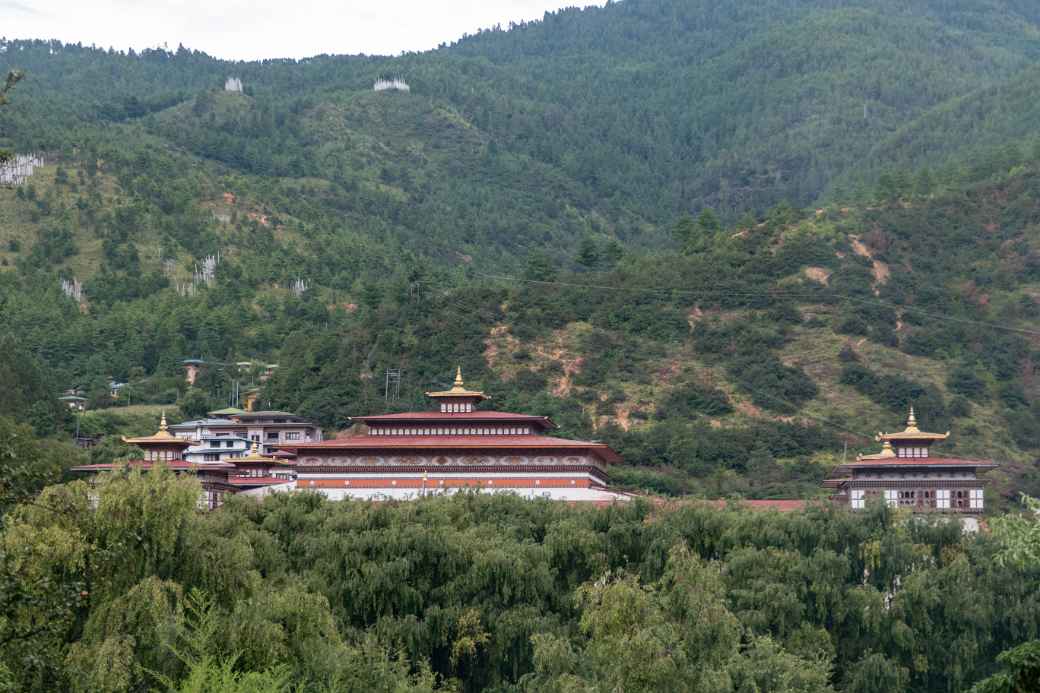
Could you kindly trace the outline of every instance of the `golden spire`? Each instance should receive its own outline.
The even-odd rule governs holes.
[[[907,422],[907,426],[906,431],[911,432],[916,432],[920,429],[917,428],[917,423],[913,406],[911,403],[909,410],[909,414]]]
[[[894,457],[897,455],[893,449],[891,442],[886,440],[882,446],[882,451],[880,454],[881,457]]]
[[[240,464],[250,462],[260,462],[268,464],[285,464],[273,457],[263,454],[260,449],[259,441],[253,439],[249,453],[245,456],[234,458],[234,464]]]
[[[158,431],[154,434],[150,436],[136,437],[130,438],[122,437],[122,440],[130,444],[143,444],[179,445],[184,447],[188,447],[192,444],[191,441],[179,438],[169,431],[164,409],[162,412]]]
[[[898,443],[904,441],[921,441],[929,444],[947,439],[949,435],[949,431],[945,434],[927,432],[919,430],[914,407],[910,405],[906,423],[906,427],[903,431],[890,433],[880,433],[877,439],[880,441],[894,441]]]
[[[450,390],[434,392],[427,392],[426,395],[434,398],[456,398],[463,397],[485,399],[490,399],[483,392],[467,390],[465,386],[461,371],[461,366],[457,366],[456,373],[453,386]]]

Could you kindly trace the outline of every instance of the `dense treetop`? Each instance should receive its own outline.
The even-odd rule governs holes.
[[[10,690],[132,691],[157,687],[179,691],[769,691],[776,693],[963,691],[986,676],[1036,675],[1019,651],[1001,658],[1008,670],[998,674],[996,655],[1038,635],[1037,563],[998,560],[1008,546],[990,535],[962,536],[954,523],[911,522],[883,506],[858,515],[822,507],[788,516],[693,505],[659,512],[642,503],[600,510],[501,496],[465,495],[400,504],[336,503],[308,493],[272,497],[261,504],[241,496],[213,514],[195,511],[198,483],[157,468],[148,474],[117,471],[92,490],[82,481],[54,487],[5,515],[0,534],[0,685]]]

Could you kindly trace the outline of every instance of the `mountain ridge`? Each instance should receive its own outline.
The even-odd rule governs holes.
[[[811,495],[840,449],[869,450],[869,429],[891,427],[912,400],[930,425],[965,428],[953,451],[992,452],[1007,461],[998,490],[1037,488],[1031,458],[1040,447],[1040,396],[1035,381],[1038,279],[1037,136],[1028,95],[1038,72],[1025,64],[1040,54],[1040,11],[1021,1],[933,2],[908,8],[892,3],[773,0],[760,6],[653,0],[554,13],[539,23],[479,34],[438,50],[394,58],[336,57],[231,65],[185,49],[125,55],[44,42],[4,42],[0,69],[19,63],[28,73],[0,114],[0,129],[12,146],[51,152],[50,161],[23,188],[0,190],[0,317],[54,376],[53,389],[82,386],[100,406],[109,378],[132,380],[142,401],[222,404],[235,388],[218,373],[189,391],[177,375],[186,356],[228,361],[258,357],[284,364],[263,397],[339,429],[350,416],[396,408],[378,393],[382,369],[404,366],[408,393],[423,392],[457,362],[515,410],[555,416],[569,435],[606,437],[627,456],[623,483],[673,492]],[[372,81],[385,74],[404,74],[412,92],[373,92]],[[62,280],[82,283],[81,300],[63,295]],[[231,75],[243,79],[244,94],[222,90]]]

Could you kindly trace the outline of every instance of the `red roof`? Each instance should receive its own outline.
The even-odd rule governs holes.
[[[959,466],[982,467],[994,467],[998,466],[991,460],[983,460],[956,458],[935,457],[915,458],[885,457],[885,458],[872,460],[867,459],[844,463],[839,467],[916,466]]]
[[[273,456],[262,459],[250,459],[247,457],[233,458],[229,458],[233,467],[237,467],[241,466],[262,465],[277,467],[281,468],[288,467],[292,467],[296,462],[283,458],[275,458]]]
[[[129,460],[129,461],[99,464],[83,465],[73,467],[70,471],[79,472],[108,471],[125,466],[146,470],[157,464],[161,464],[174,471],[195,471],[211,469],[233,469],[234,465],[223,462],[194,463],[181,460],[174,460],[155,462],[148,460]]]
[[[292,482],[288,479],[266,476],[266,477],[230,476],[228,482],[235,486],[248,487],[252,486],[256,487],[278,485]]]
[[[526,435],[492,436],[488,435],[442,436],[390,436],[356,435],[313,443],[281,444],[278,447],[302,453],[311,450],[420,449],[466,449],[543,450],[547,449],[586,450],[598,455],[607,462],[621,462],[622,458],[605,443],[570,440],[548,436]]]
[[[548,417],[495,411],[476,411],[464,413],[456,413],[433,411],[423,411],[421,412],[410,412],[379,415],[350,417],[353,420],[369,422],[422,421],[440,422],[449,421],[472,422],[493,421],[498,422],[511,421],[538,424],[546,428],[555,428],[556,426]]]

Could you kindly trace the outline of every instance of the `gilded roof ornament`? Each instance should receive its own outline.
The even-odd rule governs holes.
[[[935,442],[945,440],[950,434],[948,432],[944,434],[922,431],[918,428],[918,424],[914,408],[911,404],[909,411],[905,429],[903,431],[891,433],[879,433],[876,440],[883,441],[924,441]]]
[[[917,423],[913,406],[911,403],[909,410],[909,415],[907,421],[906,432],[919,432],[919,429],[917,427]]]
[[[452,389],[445,391],[427,392],[426,395],[432,398],[463,397],[482,399],[491,399],[481,391],[474,391],[466,389],[461,371],[461,366],[457,366],[456,374]]]
[[[882,449],[880,453],[865,455],[858,455],[856,459],[858,461],[864,461],[884,459],[895,458],[897,455],[890,441],[885,440],[882,445]]]
[[[262,454],[260,450],[260,446],[258,441],[254,440],[251,445],[250,451],[248,455],[234,459],[233,463],[254,462],[260,462],[270,464],[282,465],[287,463],[272,457]]]

